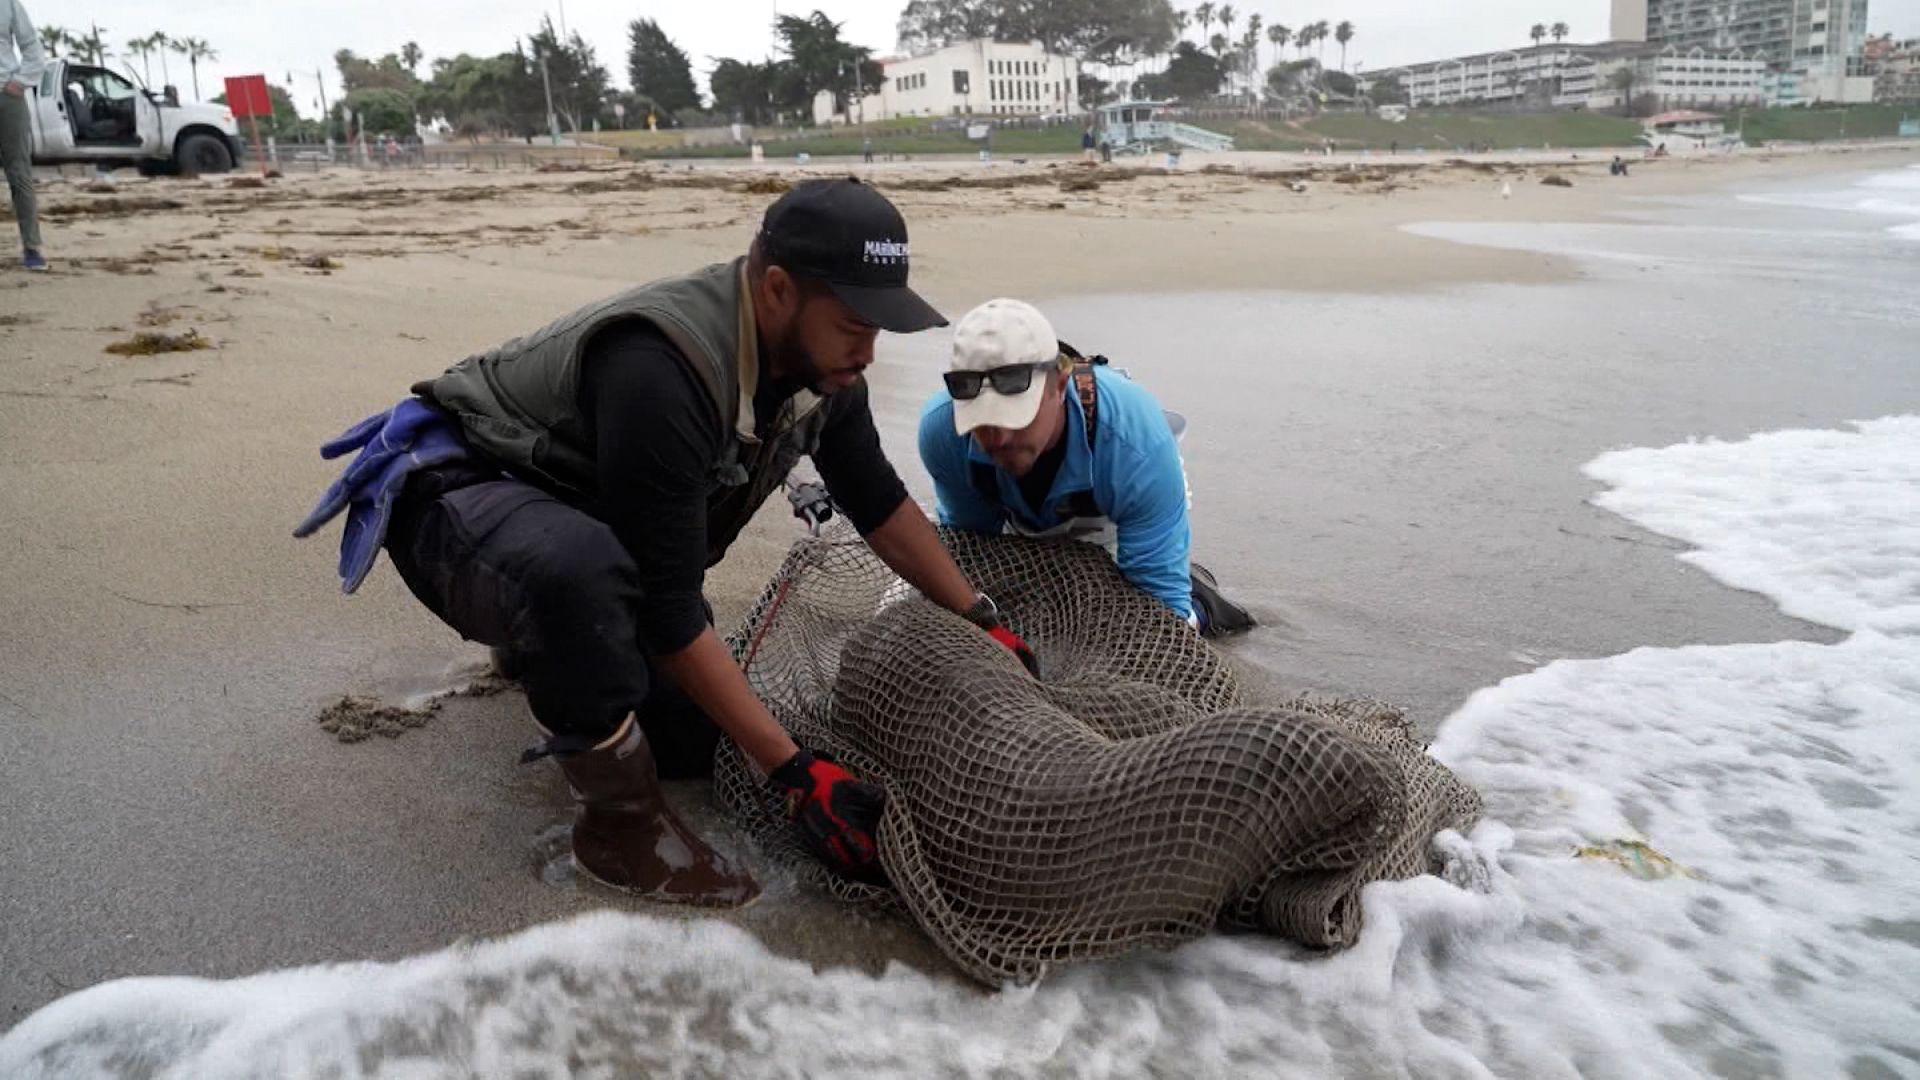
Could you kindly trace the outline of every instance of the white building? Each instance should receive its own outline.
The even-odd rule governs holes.
[[[1529,101],[1561,108],[1614,109],[1626,104],[1617,82],[1621,70],[1633,71],[1632,96],[1653,96],[1664,109],[1799,103],[1808,96],[1835,97],[1839,95],[1807,95],[1805,77],[1784,78],[1764,54],[1738,49],[1718,52],[1699,47],[1658,46],[1632,42],[1614,42],[1591,45],[1566,44],[1471,55],[1395,69],[1414,106],[1454,105],[1464,103],[1502,104]]]
[[[1373,79],[1389,73],[1398,76],[1413,106],[1449,105],[1466,102],[1507,103],[1522,100],[1548,100],[1561,107],[1581,106],[1595,89],[1598,62],[1643,48],[1639,46],[1558,44],[1469,55],[1407,66],[1388,72],[1374,72]]]
[[[1861,55],[1867,40],[1868,0],[1612,0],[1612,34],[1617,39],[1677,48],[1683,56],[1698,48],[1719,56],[1734,53],[1766,62],[1776,76],[1786,76],[1786,91],[1769,99],[1770,103],[1787,104],[1818,101],[1853,102],[1871,100],[1871,79]]]
[[[910,117],[1084,115],[1078,100],[1079,63],[1073,58],[1050,53],[1037,43],[1005,43],[978,39],[912,57],[882,59],[884,78],[880,91],[852,103],[848,115],[834,115],[831,94],[824,93],[814,102],[816,124],[887,120]]]
[[[1652,96],[1663,109],[1780,105],[1775,96],[1783,85],[1764,57],[1735,50],[1720,55],[1699,47],[1683,50],[1674,45],[1601,60],[1595,64],[1595,84],[1585,104],[1591,109],[1611,109],[1627,104],[1615,82],[1621,70],[1630,69],[1634,74],[1632,93],[1634,97]]]

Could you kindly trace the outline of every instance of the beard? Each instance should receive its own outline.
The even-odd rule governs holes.
[[[817,394],[827,397],[837,389],[829,382],[824,368],[805,346],[800,337],[797,319],[773,344],[773,362],[791,381],[804,385]]]

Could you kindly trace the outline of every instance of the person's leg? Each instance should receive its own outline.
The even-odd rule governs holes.
[[[671,902],[731,906],[751,901],[759,892],[750,877],[708,847],[676,818],[660,793],[651,733],[659,732],[680,774],[711,724],[699,711],[657,708],[674,697],[657,694],[638,641],[636,616],[642,601],[633,562],[605,524],[521,481],[476,478],[475,471],[454,469],[416,475],[395,510],[386,545],[396,568],[419,600],[465,638],[513,650],[534,717],[551,736],[547,745],[583,807],[573,833],[575,859],[586,874],[614,887]],[[716,736],[704,742],[708,772]]]
[[[24,249],[37,252],[41,249],[41,238],[38,228],[36,199],[32,169],[32,154],[30,108],[26,99],[0,92],[0,165],[3,165]]]

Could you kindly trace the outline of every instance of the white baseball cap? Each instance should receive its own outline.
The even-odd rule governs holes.
[[[1019,364],[1041,364],[1055,362],[1061,354],[1057,338],[1048,320],[1033,306],[1017,300],[1002,298],[988,301],[969,312],[955,327],[951,371],[984,371]],[[982,426],[1023,429],[1035,420],[1045,397],[1049,372],[1036,371],[1026,391],[1011,396],[998,393],[989,380],[974,399],[953,401],[956,432],[965,435]]]

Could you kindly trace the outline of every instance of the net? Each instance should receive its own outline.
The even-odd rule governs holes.
[[[1430,840],[1439,829],[1467,829],[1481,812],[1478,796],[1426,753],[1404,714],[1375,702],[1302,699],[1276,705],[1249,705],[1227,661],[1156,601],[1128,585],[1103,551],[1082,543],[942,533],[962,570],[997,602],[1040,659],[1040,680],[978,629],[909,590],[847,529],[798,542],[730,642],[756,692],[800,744],[826,750],[889,795],[879,843],[892,891],[833,879],[797,846],[765,777],[725,740],[715,766],[722,804],[769,848],[842,898],[902,906],[962,970],[986,983],[1029,982],[1056,965],[1190,940],[1223,925],[1265,931],[1314,947],[1334,948],[1354,942],[1360,927],[1359,889],[1370,881],[1414,876],[1431,870]]]

